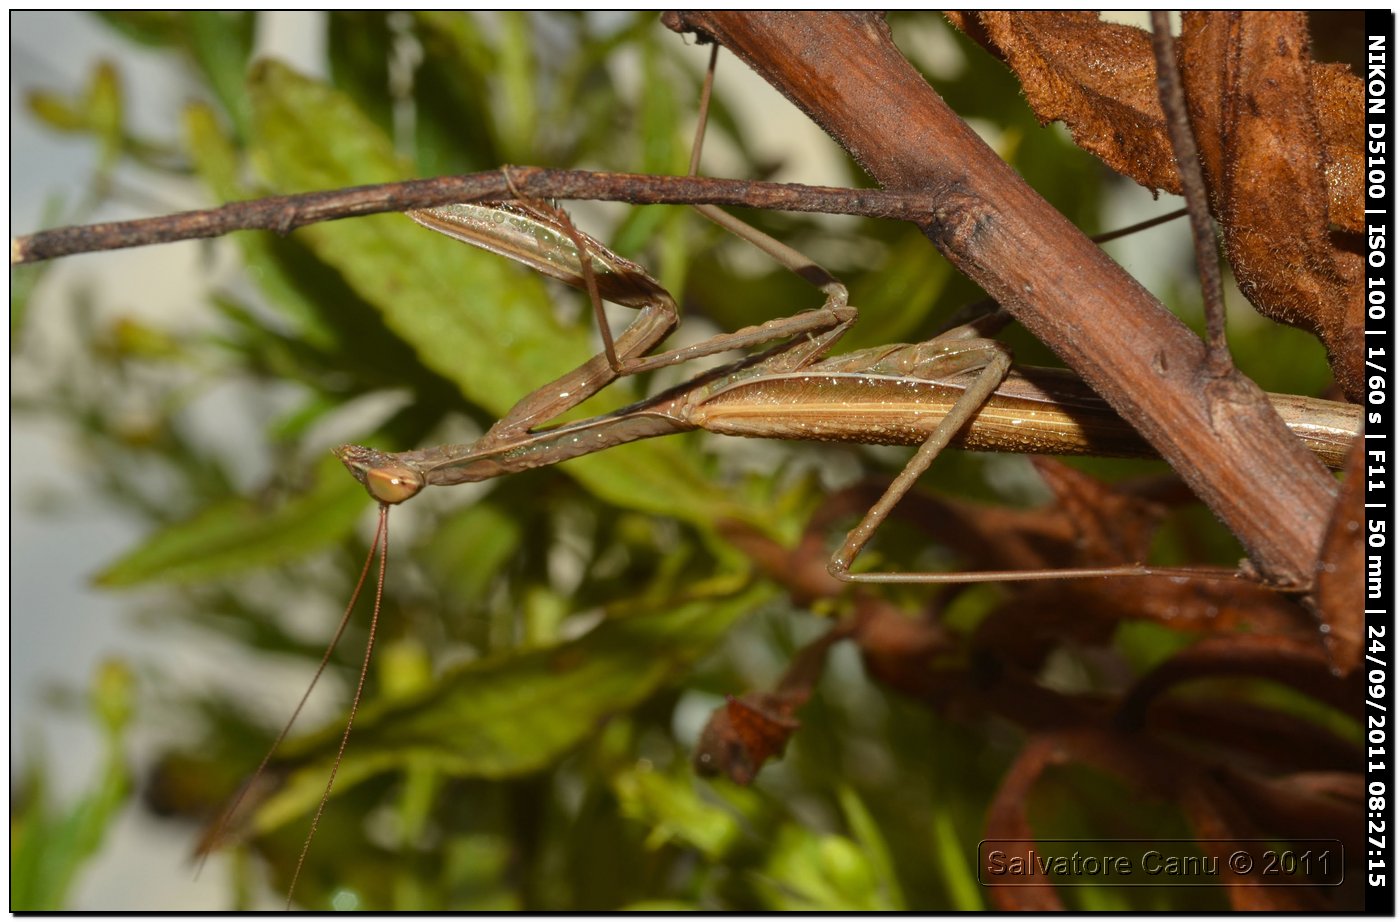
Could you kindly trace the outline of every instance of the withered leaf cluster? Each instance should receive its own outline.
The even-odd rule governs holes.
[[[1118,778],[1143,798],[1175,805],[1208,855],[1240,840],[1340,839],[1351,857],[1361,855],[1364,803],[1360,747],[1334,729],[1252,694],[1264,679],[1337,714],[1359,717],[1362,641],[1359,599],[1361,557],[1356,515],[1362,456],[1359,446],[1351,454],[1313,604],[1248,580],[1195,580],[1168,576],[1006,583],[1002,600],[968,632],[947,626],[942,614],[965,586],[943,586],[920,614],[911,615],[877,592],[845,587],[824,571],[831,528],[867,508],[880,493],[880,483],[861,484],[832,495],[794,548],[785,548],[746,525],[731,525],[726,536],[801,605],[843,596],[851,612],[796,655],[777,687],[733,698],[715,713],[696,750],[697,769],[748,785],[801,728],[798,713],[814,693],[829,649],[841,641],[856,645],[871,679],[945,716],[979,726],[1010,723],[1021,727],[1023,739],[987,812],[986,838],[1035,840],[1028,808],[1035,783],[1053,766],[1079,764]],[[909,495],[894,513],[907,526],[958,551],[960,570],[997,570],[1121,565],[1143,559],[1168,508],[1190,500],[1174,478],[1147,478],[1111,487],[1055,461],[1034,462],[1055,497],[1045,508],[1022,510],[991,507],[925,494]],[[1236,908],[1300,911],[1354,906],[1357,893],[1344,887],[1272,887],[1256,873],[1229,881],[1228,896]],[[1114,656],[1114,632],[1128,622],[1148,622],[1192,638],[1180,649],[1140,675]],[[1086,692],[1056,690],[1042,680],[1057,651],[1094,657],[1107,677]],[[989,889],[1001,909],[1064,909],[1058,890],[1045,880],[1040,885]]]
[[[1225,252],[1241,291],[1264,316],[1313,332],[1326,345],[1336,380],[1351,400],[1359,400],[1364,377],[1359,342],[1362,326],[1363,86],[1347,66],[1311,60],[1307,16],[1299,12],[1204,12],[1185,12],[1177,50],[1194,134],[1199,147],[1213,214],[1221,229]],[[1113,169],[1149,188],[1179,193],[1181,186],[1158,95],[1151,37],[1141,29],[1106,22],[1087,12],[951,13],[954,24],[1006,62],[1016,74],[1040,122],[1063,121],[1077,143]]]

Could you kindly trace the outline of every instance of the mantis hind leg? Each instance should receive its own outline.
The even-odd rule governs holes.
[[[827,567],[832,576],[843,581],[874,583],[954,583],[1149,576],[1167,576],[1232,580],[1245,576],[1240,572],[1216,568],[1164,568],[1141,565],[1036,570],[947,572],[891,572],[851,573],[852,564],[890,514],[947,445],[976,414],[1006,376],[1011,364],[1010,354],[1001,343],[975,337],[976,329],[949,331],[954,335],[895,350],[876,359],[876,365],[889,363],[891,372],[916,377],[982,368],[960,398],[932,430],[907,464],[833,554]],[[847,356],[829,363],[834,366]]]

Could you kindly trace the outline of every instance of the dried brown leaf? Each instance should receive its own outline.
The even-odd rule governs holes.
[[[831,646],[850,635],[854,624],[846,622],[836,626],[798,651],[773,692],[749,692],[740,698],[728,697],[725,705],[715,711],[701,734],[693,760],[696,771],[707,776],[723,774],[742,786],[750,784],[767,760],[781,756],[790,737],[801,725],[792,715],[809,701],[821,676]]]
[[[1057,510],[1065,516],[1076,536],[1075,545],[1079,555],[1077,566],[1131,564],[1145,561],[1155,532],[1164,514],[1161,507],[1135,496],[1122,493],[1104,482],[1050,458],[1034,457],[1030,459],[1041,477],[1054,493]]]
[[[974,646],[1033,671],[1051,651],[1068,642],[1099,646],[1110,641],[1119,624],[1132,621],[1150,621],[1173,630],[1235,635],[1245,632],[1257,634],[1291,636],[1307,642],[1316,636],[1316,626],[1301,607],[1280,593],[1255,583],[1212,580],[1184,580],[1178,577],[1153,577],[1113,580],[1098,580],[1018,585],[1011,598],[988,615],[978,627]]]
[[[1358,128],[1364,123],[1364,98],[1361,82],[1344,63],[1314,63],[1310,66],[1311,94],[1317,108],[1325,147],[1325,173],[1329,194],[1328,213],[1333,223],[1342,230],[1360,234],[1364,230],[1363,198],[1365,152],[1357,141]]]
[[[1163,509],[1155,503],[1120,492],[1090,476],[1047,458],[1034,458],[1034,464],[1056,496],[1053,502],[1037,509],[1025,510],[977,504],[912,492],[897,506],[893,516],[915,525],[937,541],[958,551],[966,570],[1026,570],[1140,563],[1146,556],[1153,530],[1159,524]],[[854,491],[846,499],[858,508],[867,508],[879,495],[882,485],[861,485],[862,500],[854,501]]]
[[[1204,773],[1196,773],[1182,780],[1181,804],[1203,850],[1223,868],[1229,868],[1233,872],[1221,875],[1233,908],[1239,910],[1286,912],[1315,911],[1324,907],[1322,902],[1312,888],[1269,886],[1263,870],[1269,866],[1264,852],[1274,847],[1249,820],[1226,792]],[[1231,855],[1242,851],[1254,852],[1251,870],[1241,874],[1231,860]]]
[[[975,14],[978,30],[969,32],[966,14],[953,22],[1006,61],[1020,81],[1028,102],[1042,125],[1057,120],[1064,122],[1078,145],[1101,158],[1109,167],[1151,188],[1179,192],[1180,186],[1155,87],[1155,67],[1149,35],[1141,29],[1103,22],[1092,12],[987,12]]]
[[[955,649],[953,636],[937,622],[928,618],[912,618],[882,600],[868,599],[860,602],[852,638],[859,647],[867,673],[875,680],[912,697],[923,698],[935,692],[940,677],[935,672],[937,658]]]
[[[1117,171],[1147,187],[1180,194],[1181,188],[1155,87],[1155,67],[1149,36],[1138,28],[1099,21],[1097,14],[1084,12],[948,13],[955,26],[1008,64],[1020,79],[1029,104],[1042,124],[1063,120],[1077,143]],[[1357,233],[1363,228],[1361,215],[1363,155],[1359,142],[1363,97],[1360,80],[1343,65],[1312,63],[1309,72],[1326,142],[1326,171],[1332,220],[1343,229]]]
[[[1344,712],[1354,712],[1361,698],[1359,688],[1353,683],[1343,681],[1332,672],[1325,653],[1316,641],[1274,636],[1239,635],[1207,638],[1176,654],[1145,675],[1123,699],[1122,720],[1130,726],[1140,725],[1147,707],[1159,694],[1180,683],[1206,677],[1250,677],[1267,679],[1286,685]]]
[[[1364,466],[1365,442],[1359,437],[1348,455],[1345,471],[1345,479],[1339,492],[1319,556],[1314,597],[1319,617],[1327,630],[1325,644],[1333,666],[1343,674],[1353,672],[1361,663],[1364,632],[1364,556],[1362,529],[1363,498],[1365,489]]]
[[[1342,65],[1313,63],[1308,52],[1307,23],[1302,13],[1186,13],[1180,47],[1183,75],[1195,134],[1211,190],[1212,208],[1225,233],[1226,251],[1242,291],[1264,316],[1314,332],[1327,348],[1336,378],[1353,401],[1361,394],[1362,367],[1356,347],[1362,327],[1360,231],[1364,155],[1361,144],[1363,94],[1362,81]],[[1143,30],[1099,21],[1094,13],[999,13],[952,15],[953,23],[1007,62],[1020,79],[1030,105],[1041,122],[1063,120],[1077,143],[1119,172],[1149,187],[1180,193],[1181,188],[1157,94],[1150,37]]]
[[[1246,762],[1276,772],[1331,772],[1353,770],[1363,755],[1355,742],[1341,737],[1321,725],[1275,709],[1240,700],[1213,698],[1192,699],[1179,696],[1158,701],[1148,715],[1147,728],[1156,738],[1174,738],[1186,741],[1197,750],[1222,753],[1221,760],[1230,763]]]
[[[988,810],[986,832],[987,839],[1033,841],[1034,834],[1026,811],[1030,801],[1030,793],[1035,783],[1049,766],[1063,762],[1066,757],[1055,736],[1045,735],[1029,740],[1008,770]],[[1062,911],[1064,907],[1054,887],[1045,882],[1045,876],[1034,870],[1031,875],[1018,878],[1018,886],[989,888],[991,897],[1002,911]],[[1037,879],[1037,883],[1025,884],[1026,879]]]
[[[1224,765],[1215,774],[1215,779],[1242,811],[1269,835],[1292,840],[1331,838],[1341,840],[1348,851],[1364,849],[1364,831],[1363,780],[1360,773],[1307,774],[1265,777]]]
[[[1362,330],[1361,257],[1355,242],[1330,230],[1358,206],[1359,194],[1343,208],[1332,209],[1332,185],[1359,165],[1346,158],[1339,169],[1328,169],[1329,138],[1338,139],[1343,126],[1323,127],[1324,113],[1356,116],[1348,127],[1359,158],[1360,84],[1355,80],[1355,111],[1335,89],[1351,85],[1331,68],[1319,80],[1309,56],[1306,20],[1303,13],[1199,12],[1184,16],[1181,50],[1185,88],[1216,214],[1224,234],[1226,251],[1241,291],[1266,317],[1314,332],[1326,345],[1337,380],[1354,400],[1361,394],[1362,365],[1356,345]],[[1317,84],[1333,91],[1320,105],[1313,92]]]
[[[737,784],[748,786],[752,782],[765,762],[782,754],[789,739],[800,725],[791,715],[791,708],[782,696],[769,693],[750,693],[740,698],[729,696],[725,705],[716,710],[702,732],[692,761],[696,771],[705,776],[725,775]]]

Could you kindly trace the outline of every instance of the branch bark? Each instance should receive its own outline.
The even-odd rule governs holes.
[[[1240,538],[1257,568],[1272,580],[1299,586],[1309,583],[1337,485],[1286,429],[1255,384],[1235,371],[1212,377],[1204,344],[998,158],[939,97],[896,48],[882,19],[872,14],[688,12],[665,14],[667,26],[721,42],[818,123],[888,190],[922,192],[936,200],[930,217],[920,222],[926,234],[955,266],[984,288],[1129,419]]]
[[[504,170],[255,199],[212,208],[137,220],[55,228],[12,238],[11,264],[31,263],[82,253],[216,237],[238,230],[265,230],[283,234],[313,223],[455,203],[510,200],[518,194],[537,199],[609,200],[641,204],[710,204],[909,220],[928,213],[931,201],[923,195],[872,189],[850,189],[697,177],[676,177],[517,167]]]

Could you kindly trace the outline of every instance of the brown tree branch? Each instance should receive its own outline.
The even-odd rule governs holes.
[[[816,212],[908,220],[927,213],[932,203],[925,195],[870,189],[851,189],[693,177],[679,177],[515,167],[498,171],[357,187],[236,202],[219,207],[137,220],[57,228],[11,239],[11,264],[36,262],[74,254],[220,236],[237,230],[266,230],[284,234],[311,223],[462,202],[507,200],[516,197],[511,187],[527,198],[624,201],[635,204],[713,204],[802,212]]]
[[[1054,350],[1138,428],[1237,535],[1262,573],[1281,582],[1306,585],[1323,536],[1336,485],[1265,403],[1259,388],[1237,372],[1210,380],[1206,346],[1021,179],[941,99],[895,47],[882,18],[867,14],[689,12],[666,14],[666,25],[719,41],[783,93],[835,138],[871,176],[891,190],[919,190],[937,200],[923,230],[945,255]]]

